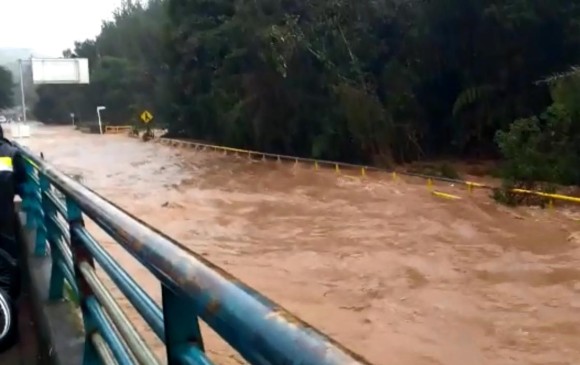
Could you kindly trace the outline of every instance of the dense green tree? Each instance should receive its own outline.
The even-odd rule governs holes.
[[[136,121],[139,113],[145,109],[151,110],[159,120],[164,120],[163,112],[167,101],[165,85],[168,71],[164,58],[163,40],[166,15],[164,1],[156,0],[145,6],[138,2],[124,1],[119,9],[114,13],[113,20],[103,23],[101,33],[93,40],[87,40],[76,43],[74,49],[63,51],[63,57],[80,57],[89,59],[90,75],[90,85],[43,85],[38,88],[39,100],[34,109],[34,114],[41,120],[46,122],[61,123],[70,121],[70,113],[74,113],[83,121],[96,121],[96,106],[103,105],[107,107],[103,114],[103,118],[107,123],[118,124],[127,124]]]
[[[532,188],[536,182],[555,182],[580,185],[580,119],[580,72],[575,68],[571,72],[553,77],[544,82],[549,85],[554,103],[538,116],[519,119],[510,125],[508,130],[497,132],[496,140],[505,159],[503,166],[503,177],[513,184],[519,183]]]
[[[553,82],[542,82],[580,63],[580,2],[565,0],[503,0],[492,2],[481,0],[390,0],[372,1],[350,0],[152,0],[146,5],[126,0],[96,38],[80,42],[65,55],[90,59],[92,84],[86,87],[44,86],[35,113],[46,120],[63,120],[71,110],[90,120],[96,105],[107,105],[106,117],[110,122],[128,123],[144,108],[152,110],[158,123],[166,123],[172,136],[201,139],[224,144],[305,156],[385,164],[450,155],[492,157],[502,154],[509,162],[521,155],[510,153],[525,145],[525,129],[539,131],[537,151],[553,151],[541,134],[566,133],[555,145],[575,143],[578,130],[578,84],[570,77]],[[533,175],[568,182],[578,182],[571,173]],[[577,160],[572,150],[567,167]],[[555,148],[554,156],[568,152]]]
[[[1,66],[0,67],[0,109],[11,107],[13,104],[13,82],[12,73],[7,69]]]
[[[568,1],[547,2],[538,0],[504,1],[494,4],[477,0],[448,0],[435,2],[390,0],[375,2],[349,0],[315,1],[196,1],[168,0],[172,23],[170,48],[175,72],[174,90],[176,94],[178,129],[194,137],[214,140],[219,142],[331,158],[391,161],[444,153],[495,153],[493,137],[497,129],[503,128],[516,118],[540,112],[550,103],[548,88],[533,84],[536,79],[562,69],[577,61],[580,44],[574,34],[579,16],[578,5]]]

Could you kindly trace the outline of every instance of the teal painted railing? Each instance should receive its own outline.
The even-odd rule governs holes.
[[[170,364],[213,364],[206,354],[198,320],[203,320],[251,364],[366,364],[364,359],[341,346],[240,281],[193,252],[129,214],[41,159],[25,147],[19,146],[26,161],[27,181],[24,187],[22,208],[26,212],[28,228],[36,229],[35,255],[50,255],[53,263],[50,281],[50,300],[59,300],[63,298],[66,286],[79,301],[86,334],[84,364],[158,364],[166,361]],[[85,216],[92,220],[144,266],[160,281],[162,290],[162,304],[156,303],[86,229],[84,223]],[[99,264],[166,347],[163,361],[149,347],[95,272],[95,263]]]

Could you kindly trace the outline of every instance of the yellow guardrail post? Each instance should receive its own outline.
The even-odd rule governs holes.
[[[366,169],[367,168],[363,167],[361,169],[361,176],[364,177],[366,176]]]

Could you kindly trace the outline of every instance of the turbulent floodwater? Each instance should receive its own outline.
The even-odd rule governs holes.
[[[79,134],[66,127],[37,129],[26,143],[68,174],[82,174],[86,185],[203,255],[376,364],[446,365],[580,364],[580,222],[573,220],[574,211],[512,210],[496,205],[481,192],[471,196],[459,189],[444,186],[442,190],[459,194],[464,198],[455,202],[431,196],[422,182],[393,180],[387,175],[372,175],[362,179],[329,171],[316,171],[311,167],[252,161],[214,153],[174,148],[123,137]],[[156,299],[160,299],[159,283],[101,232],[91,226],[91,230]],[[211,336],[205,345],[209,354],[218,363],[242,362],[222,343]],[[139,327],[145,328],[117,289],[115,294]],[[154,336],[144,331],[148,340],[154,342]]]

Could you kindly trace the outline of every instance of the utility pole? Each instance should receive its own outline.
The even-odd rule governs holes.
[[[23,122],[27,122],[26,108],[25,95],[24,89],[23,70],[23,63],[22,59],[19,59],[20,79],[21,98],[22,108],[22,112]]]

